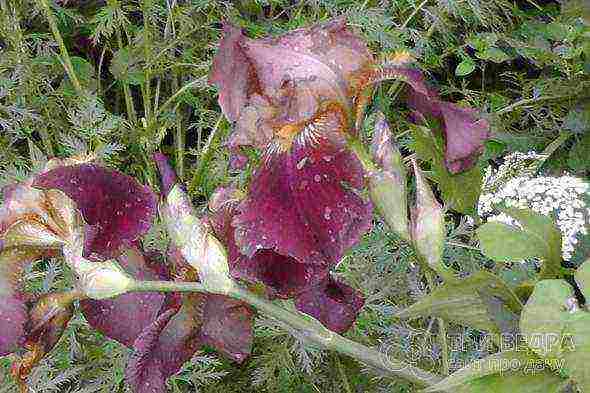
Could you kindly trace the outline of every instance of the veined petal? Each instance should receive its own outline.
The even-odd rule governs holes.
[[[298,296],[295,301],[296,308],[301,311],[314,317],[331,330],[339,333],[343,333],[351,327],[364,304],[364,300],[361,293],[347,285],[336,280],[331,277],[329,277],[320,284],[314,287]]]
[[[263,249],[257,250],[252,257],[241,254],[235,242],[235,229],[232,224],[233,217],[238,213],[237,206],[244,197],[242,193],[234,188],[220,188],[215,192],[210,200],[209,206],[212,211],[209,220],[216,234],[225,244],[229,253],[230,272],[233,277],[252,283],[263,283],[270,297],[290,298],[300,293],[307,288],[320,282],[328,273],[328,267],[324,264],[301,263],[294,258],[279,254],[271,250]]]
[[[95,235],[86,241],[86,254],[96,253],[103,257],[108,258],[118,255],[121,246],[128,245],[148,230],[155,214],[156,208],[156,197],[148,187],[140,185],[136,180],[119,172],[92,164],[82,164],[58,167],[38,176],[34,181],[33,186],[42,189],[59,189],[73,199],[88,224],[93,228]]]
[[[239,205],[239,214],[234,218],[235,238],[241,253],[251,258],[260,250],[268,250],[293,258],[296,262],[332,266],[339,261],[344,251],[354,244],[370,226],[372,209],[371,205],[360,198],[354,190],[361,188],[363,174],[361,165],[355,155],[344,146],[342,134],[334,133],[330,135],[311,132],[306,135],[300,134],[288,150],[269,153],[268,157],[255,174],[251,182],[248,197]]]

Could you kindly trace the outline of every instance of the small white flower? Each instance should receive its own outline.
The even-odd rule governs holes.
[[[562,247],[564,260],[569,260],[573,256],[579,235],[587,235],[590,224],[590,208],[585,201],[590,200],[590,184],[582,179],[567,175],[558,177],[536,176],[535,173],[546,157],[533,152],[525,153],[516,152],[506,156],[503,164],[496,171],[491,167],[486,168],[482,192],[478,205],[478,213],[482,218],[486,218],[490,221],[498,221],[511,225],[517,224],[512,218],[503,213],[498,213],[495,209],[495,205],[503,204],[508,207],[527,208],[545,215],[553,215],[556,219],[556,224],[562,233],[563,242]]]

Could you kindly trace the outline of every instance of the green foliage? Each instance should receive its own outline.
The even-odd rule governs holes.
[[[206,81],[219,36],[221,19],[231,19],[254,37],[282,32],[345,14],[376,53],[409,50],[444,99],[476,107],[491,120],[495,137],[488,143],[485,159],[496,160],[510,151],[542,150],[564,130],[573,134],[544,165],[553,173],[569,170],[581,175],[588,173],[588,100],[590,64],[588,8],[583,0],[535,6],[538,2],[497,0],[385,1],[320,0],[295,2],[281,0],[220,2],[210,1],[70,1],[68,7],[52,2],[56,18],[77,75],[88,94],[78,97],[64,69],[57,44],[35,0],[0,1],[0,186],[23,180],[47,158],[91,153],[155,188],[157,183],[150,153],[158,149],[173,157],[176,169],[188,186],[192,198],[203,206],[215,187],[232,181],[245,187],[251,167],[244,174],[231,171],[226,141],[230,128],[220,117],[216,94]],[[339,265],[338,275],[366,295],[366,304],[349,337],[372,347],[385,342],[393,354],[440,374],[444,370],[439,328],[431,316],[444,317],[447,331],[465,338],[465,349],[448,356],[466,361],[487,355],[476,347],[482,334],[473,328],[503,332],[520,310],[518,300],[502,280],[480,270],[490,262],[478,249],[474,228],[462,216],[446,214],[447,243],[444,250],[444,263],[461,275],[472,274],[468,279],[436,287],[426,278],[410,245],[390,234],[377,217],[375,226]],[[417,388],[399,379],[378,376],[354,362],[305,345],[268,321],[260,321],[256,330],[255,353],[243,366],[237,366],[206,350],[198,353],[169,384],[171,392],[414,392]],[[92,331],[79,315],[73,320],[59,344],[28,379],[35,392],[127,392],[122,374],[130,351]],[[403,92],[399,84],[387,83],[375,89],[373,109],[382,110],[390,119],[406,156],[409,149],[430,166],[427,176],[435,182],[447,208],[473,217],[481,186],[480,166],[460,175],[450,175],[442,162],[443,144],[434,124],[432,129],[414,128],[407,134],[406,109],[396,101]],[[546,370],[533,376],[524,372],[459,374],[450,378],[454,390],[467,392],[514,391],[516,385],[528,392],[545,391],[561,382],[555,374]],[[520,246],[543,239],[533,254],[556,261],[557,237],[547,223],[531,222],[511,235],[525,239],[509,248],[506,230],[485,226],[478,232],[485,255],[498,259],[498,249],[511,258]],[[55,261],[43,261],[27,270],[32,294],[71,286],[71,280]],[[530,269],[518,265],[496,267],[512,288],[535,277]],[[164,252],[168,239],[159,224],[142,240],[148,250]],[[0,359],[0,393],[18,391],[9,373],[10,358]],[[586,325],[573,320],[564,326],[582,348],[587,347]],[[580,382],[578,365],[585,365],[578,351],[565,356],[571,374]],[[400,311],[407,308],[406,315],[423,316],[410,322],[397,318]],[[577,277],[581,290],[587,285],[582,270]],[[429,345],[411,339],[413,333],[425,338]],[[553,307],[549,311],[555,316],[564,312]],[[534,330],[534,322],[524,324]]]
[[[497,333],[508,332],[505,325],[513,323],[510,315],[518,315],[522,307],[521,302],[502,280],[490,273],[483,271],[479,271],[468,278],[453,282],[448,282],[437,288],[431,294],[396,315],[401,318],[413,318],[426,315],[434,315],[453,322],[483,330]]]
[[[529,258],[538,257],[543,259],[543,267],[540,278],[549,278],[558,276],[561,264],[561,233],[550,218],[530,210],[508,208],[503,210],[507,214],[515,219],[522,229],[499,222],[489,222],[481,226],[477,232],[481,242],[482,250],[489,257],[500,262],[511,261],[518,261]]]

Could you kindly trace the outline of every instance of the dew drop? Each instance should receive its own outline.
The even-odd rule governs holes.
[[[314,181],[316,182],[320,182],[321,180],[321,176],[318,174],[317,173],[314,177]]]
[[[326,220],[330,220],[331,218],[332,209],[326,205],[324,213],[324,217]]]

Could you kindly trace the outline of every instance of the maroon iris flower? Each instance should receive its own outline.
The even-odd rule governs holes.
[[[227,117],[237,125],[229,143],[233,149],[248,145],[263,149],[263,160],[253,177],[247,196],[237,207],[230,226],[237,253],[244,256],[239,264],[239,276],[258,277],[279,296],[288,297],[318,283],[371,225],[372,206],[358,195],[363,183],[363,170],[359,161],[346,145],[352,119],[353,107],[351,79],[373,60],[364,42],[348,30],[343,18],[328,23],[294,31],[277,38],[254,40],[245,37],[238,28],[226,25],[218,54],[214,62],[211,79],[220,89],[219,103]]]
[[[119,172],[86,162],[53,160],[45,172],[20,185],[11,186],[6,192],[3,208],[0,212],[0,239],[13,235],[23,224],[40,225],[47,230],[49,238],[65,236],[64,225],[70,220],[66,210],[54,195],[57,189],[74,201],[84,220],[84,256],[93,260],[116,258],[122,268],[138,280],[196,280],[198,276],[172,253],[167,264],[144,256],[137,241],[149,228],[156,212],[156,197],[153,192],[130,177]],[[253,313],[249,307],[226,297],[196,294],[127,293],[112,299],[103,300],[81,299],[81,308],[89,324],[107,336],[135,350],[127,369],[128,380],[135,392],[166,392],[165,380],[177,371],[204,344],[212,346],[236,361],[242,361],[249,355],[252,341],[251,325]],[[2,297],[0,304],[0,356],[13,352],[22,346],[28,351],[18,365],[18,376],[24,378],[30,369],[59,339],[72,314],[72,301],[82,296],[75,292],[63,294],[51,294],[38,299],[32,299],[22,291],[19,280],[24,265],[42,256],[59,251],[49,248],[14,246],[4,242],[0,255],[0,293]]]

